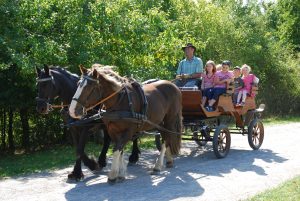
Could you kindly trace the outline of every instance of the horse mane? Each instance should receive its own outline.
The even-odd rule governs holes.
[[[70,72],[64,68],[57,66],[52,66],[51,68],[50,66],[50,70],[56,71],[57,72],[61,74],[74,81],[78,81],[80,78],[78,75]]]
[[[99,74],[100,74],[106,79],[109,81],[118,88],[122,87],[123,84],[130,83],[135,80],[124,77],[120,76],[120,75],[112,69],[116,68],[114,66],[110,66],[98,64],[94,64],[92,67],[92,72],[95,68],[98,73]]]

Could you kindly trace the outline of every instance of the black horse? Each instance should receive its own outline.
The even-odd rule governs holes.
[[[68,179],[77,181],[83,179],[84,176],[82,172],[81,165],[81,161],[92,171],[98,171],[106,166],[106,156],[111,140],[104,125],[100,123],[96,123],[98,124],[83,126],[73,126],[69,128],[72,136],[74,145],[76,149],[76,155],[77,159],[72,172],[68,175]],[[75,94],[77,88],[77,84],[79,80],[79,76],[75,74],[69,72],[63,68],[59,67],[52,67],[50,68],[45,64],[43,70],[36,68],[37,79],[38,97],[36,98],[37,102],[37,111],[42,114],[47,114],[51,111],[52,107],[50,102],[56,98],[60,99],[62,103],[62,107],[61,112],[63,120],[65,124],[69,123],[71,121],[75,121],[68,115],[68,105],[71,103],[73,95]],[[93,159],[88,157],[84,151],[85,145],[89,135],[87,133],[98,130],[103,128],[104,137],[104,141],[102,149],[97,162]],[[136,163],[138,160],[140,152],[137,143],[137,139],[133,141],[132,155],[128,158],[130,163]]]

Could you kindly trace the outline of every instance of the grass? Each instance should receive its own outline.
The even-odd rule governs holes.
[[[293,123],[300,122],[300,116],[289,116],[281,117],[273,116],[271,117],[263,118],[263,123],[267,125],[275,125],[282,124]]]
[[[297,176],[291,180],[287,181],[275,188],[268,190],[253,197],[247,200],[248,201],[299,201],[300,199],[300,176]]]
[[[40,172],[46,170],[52,170],[70,166],[74,164],[76,159],[75,154],[75,149],[71,146],[55,146],[48,150],[44,150],[28,154],[13,154],[0,157],[0,179],[7,177],[16,176],[24,174]],[[102,146],[94,143],[89,143],[86,145],[85,152],[89,155],[98,157],[101,150]],[[154,137],[152,136],[146,136],[141,139],[143,141],[139,145],[140,149],[146,149],[155,148]],[[131,153],[131,147],[132,143],[129,143],[125,148],[125,153]],[[109,148],[108,155],[112,155],[112,150]]]

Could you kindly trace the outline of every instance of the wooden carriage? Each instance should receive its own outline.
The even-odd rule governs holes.
[[[201,90],[194,88],[180,88],[182,93],[183,117],[183,122],[185,129],[191,129],[192,134],[185,133],[183,139],[188,140],[193,140],[200,146],[204,146],[208,141],[212,141],[214,152],[217,158],[224,158],[228,153],[230,148],[231,138],[230,134],[240,134],[248,136],[248,141],[251,148],[255,150],[261,147],[264,137],[264,128],[259,116],[264,109],[264,104],[260,104],[260,108],[256,109],[255,96],[258,92],[258,86],[253,86],[251,92],[252,96],[247,97],[244,106],[235,106],[232,101],[233,85],[229,85],[225,94],[221,94],[215,105],[215,111],[209,112],[201,105],[202,97]],[[232,126],[232,122],[234,122],[235,126]]]

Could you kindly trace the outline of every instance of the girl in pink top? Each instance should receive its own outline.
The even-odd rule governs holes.
[[[250,75],[251,67],[245,64],[242,67],[242,79],[244,83],[244,87],[241,89],[240,90],[238,94],[237,101],[238,105],[244,106],[247,95],[248,93],[250,96],[251,90],[252,85],[255,80],[258,80],[255,75],[251,74]]]
[[[202,89],[202,106],[204,107],[206,103],[207,99],[211,99],[213,94],[214,80],[215,78],[216,66],[214,62],[215,61],[210,60],[206,62],[205,68],[205,72],[202,78],[201,91]]]
[[[226,88],[228,83],[229,84],[232,80],[233,82],[233,73],[229,71],[229,70],[231,63],[231,62],[227,60],[222,62],[222,70],[215,73],[214,85],[212,97],[208,102],[209,102],[209,106],[205,109],[210,112],[215,110],[214,109],[213,106],[221,94],[226,93]]]

